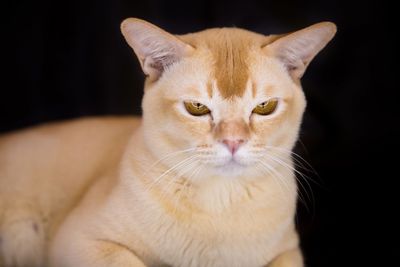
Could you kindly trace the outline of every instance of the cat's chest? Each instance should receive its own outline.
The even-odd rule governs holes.
[[[280,238],[286,223],[280,224],[266,220],[262,223],[263,218],[249,217],[246,213],[242,218],[235,216],[230,217],[200,218],[193,218],[193,221],[181,222],[173,222],[171,225],[165,224],[165,229],[159,228],[160,233],[158,235],[163,237],[156,246],[160,257],[164,262],[176,266],[188,267],[205,266],[263,266],[273,257],[274,253],[273,249]]]

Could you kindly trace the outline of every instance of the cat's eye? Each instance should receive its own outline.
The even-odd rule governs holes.
[[[198,102],[192,101],[188,101],[190,102],[184,102],[185,107],[186,109],[191,115],[196,116],[200,116],[205,115],[210,113],[210,112],[209,108],[205,105]]]
[[[269,115],[273,113],[276,109],[278,104],[278,99],[270,99],[270,100],[263,102],[259,104],[254,108],[252,112],[257,114],[260,115]]]

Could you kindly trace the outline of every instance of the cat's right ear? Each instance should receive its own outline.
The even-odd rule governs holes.
[[[185,43],[175,36],[145,21],[134,18],[128,18],[122,22],[121,27],[122,34],[137,56],[144,72],[152,82],[158,79],[166,68],[172,64],[178,61],[183,57],[191,53],[194,49],[193,47]]]

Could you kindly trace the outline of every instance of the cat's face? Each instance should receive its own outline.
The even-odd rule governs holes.
[[[276,44],[275,37],[268,37],[238,29],[213,29],[180,37],[181,47],[171,47],[163,51],[159,48],[160,58],[154,57],[147,60],[136,51],[139,57],[143,57],[142,66],[149,77],[147,81],[143,105],[145,139],[152,153],[160,159],[164,157],[170,168],[180,164],[182,168],[177,168],[182,175],[194,175],[196,170],[211,176],[224,176],[229,177],[250,175],[264,171],[273,171],[274,166],[282,163],[296,141],[301,120],[306,104],[299,80],[308,62],[299,63],[294,60],[290,66],[285,60],[279,57],[271,44]],[[174,55],[169,57],[171,50]],[[151,41],[148,36],[147,42]]]

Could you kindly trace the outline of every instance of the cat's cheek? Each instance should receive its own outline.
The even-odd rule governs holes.
[[[250,128],[252,132],[258,136],[259,135],[263,135],[268,134],[273,132],[276,127],[279,127],[279,125],[281,121],[280,119],[276,117],[272,118],[265,118],[267,117],[261,115],[253,114],[250,119]]]
[[[284,129],[288,128],[285,125],[284,120],[281,116],[277,116],[273,118],[266,118],[255,114],[253,119],[252,117],[250,125],[252,134],[258,141],[256,143],[271,146],[277,146],[282,141],[277,142],[278,139],[285,139],[287,135]]]

